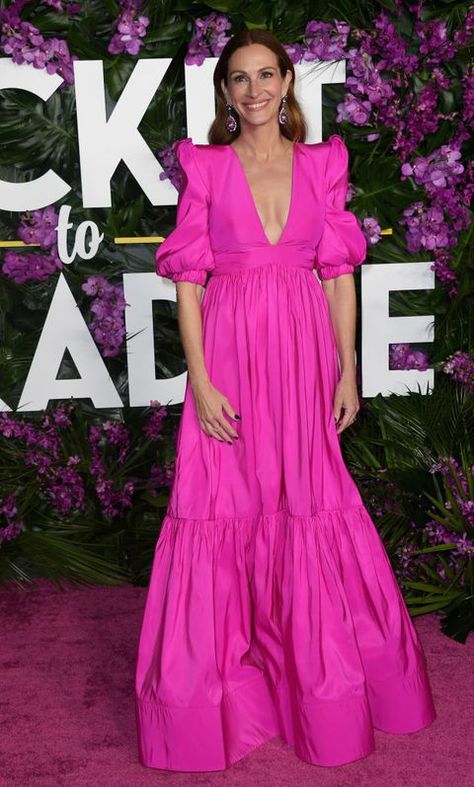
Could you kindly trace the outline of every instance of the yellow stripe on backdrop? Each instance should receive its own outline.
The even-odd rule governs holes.
[[[165,239],[164,236],[146,236],[142,237],[117,237],[113,239],[115,244],[144,244],[161,242]],[[8,240],[6,241],[0,241],[0,248],[12,248],[29,246],[30,247],[38,247],[41,245],[37,243],[27,243],[17,240]],[[389,228],[381,230],[381,235],[389,235],[393,234],[392,228]]]
[[[133,244],[142,243],[140,244],[161,242],[164,240],[164,236],[145,236],[143,237],[120,237],[114,238],[114,243],[119,244]],[[5,241],[0,241],[0,248],[33,247],[39,247],[40,243],[28,243],[18,240],[9,240]]]

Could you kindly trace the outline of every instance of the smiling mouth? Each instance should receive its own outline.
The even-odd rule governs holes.
[[[263,101],[245,105],[246,109],[250,110],[251,111],[258,111],[263,108],[268,104],[269,100],[269,99]]]

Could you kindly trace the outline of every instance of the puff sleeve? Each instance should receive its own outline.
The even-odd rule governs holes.
[[[190,137],[179,141],[175,148],[177,158],[185,177],[179,192],[175,227],[167,236],[155,252],[156,273],[175,282],[184,280],[205,286],[208,273],[214,266],[214,258],[210,244],[208,226],[208,213],[209,197],[208,190],[197,163],[196,149]]]
[[[326,197],[324,225],[322,235],[317,247],[314,267],[317,269],[319,278],[323,280],[337,277],[345,273],[352,273],[355,267],[365,261],[367,250],[367,241],[360,227],[356,215],[345,208],[348,184],[349,154],[347,147],[339,135],[334,134],[329,137],[330,144],[326,166]]]

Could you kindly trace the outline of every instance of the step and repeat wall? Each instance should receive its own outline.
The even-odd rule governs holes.
[[[139,58],[115,102],[107,94],[103,60],[73,60],[73,67],[76,128],[67,128],[67,132],[76,137],[81,189],[77,195],[66,177],[71,161],[44,167],[42,174],[29,180],[2,176],[0,183],[0,211],[20,214],[59,205],[56,232],[59,258],[63,262],[16,409],[7,399],[0,399],[0,410],[39,411],[56,399],[89,399],[95,408],[146,407],[153,400],[173,404],[183,401],[187,373],[165,379],[157,379],[155,357],[161,352],[154,342],[153,303],[157,300],[176,300],[175,285],[152,271],[144,272],[122,271],[127,343],[128,396],[120,395],[68,282],[68,266],[91,271],[104,243],[133,244],[135,256],[147,245],[156,248],[160,238],[159,208],[177,204],[177,191],[168,178],[160,178],[163,168],[138,127],[171,64],[171,58]],[[361,356],[359,361],[363,397],[421,390],[428,394],[433,385],[433,369],[389,369],[389,344],[432,342],[434,338],[434,315],[398,316],[390,315],[390,294],[397,291],[433,289],[435,284],[431,260],[393,264],[374,257],[376,252],[372,250],[372,260],[364,263],[356,274],[361,276]],[[156,236],[105,238],[102,226],[103,209],[111,208],[115,173],[122,163],[139,185],[144,197],[156,210]],[[314,62],[296,64],[296,93],[308,123],[307,143],[322,141],[322,88],[329,83],[344,83],[346,75],[345,61],[332,61],[316,69]],[[217,58],[209,57],[200,67],[185,65],[187,133],[195,143],[207,143],[207,131],[215,114],[212,75]],[[20,65],[6,57],[0,58],[0,90],[27,91],[46,105],[56,99],[63,78],[27,63]],[[65,352],[70,354],[78,373],[73,379],[56,379]],[[78,200],[89,217],[87,221],[74,221]],[[15,239],[1,238],[2,252],[22,243]]]

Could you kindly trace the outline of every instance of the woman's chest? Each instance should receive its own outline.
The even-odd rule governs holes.
[[[312,150],[310,155],[306,146],[296,142],[293,154],[291,173],[285,173],[284,168],[273,177],[262,176],[261,183],[255,170],[247,174],[235,151],[229,146],[210,146],[208,157],[206,177],[208,184],[210,242],[214,251],[293,244],[316,246],[323,230],[325,197],[324,172]]]

